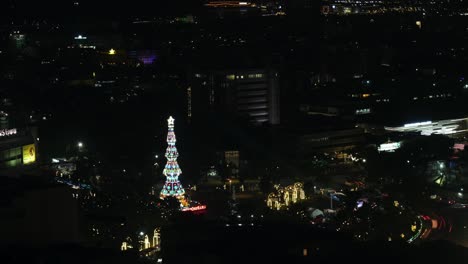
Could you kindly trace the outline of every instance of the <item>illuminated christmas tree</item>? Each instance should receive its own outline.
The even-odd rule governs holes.
[[[172,196],[180,200],[183,206],[185,200],[184,197],[185,191],[182,186],[178,178],[182,172],[177,162],[178,153],[177,149],[175,145],[176,141],[174,130],[174,120],[171,115],[168,120],[168,129],[167,140],[168,146],[166,150],[165,157],[167,158],[167,162],[163,171],[163,173],[166,177],[166,181],[161,191],[160,196],[161,199]]]

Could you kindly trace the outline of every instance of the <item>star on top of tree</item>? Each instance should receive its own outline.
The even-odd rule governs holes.
[[[167,118],[168,124],[169,126],[173,126],[174,124],[174,120],[176,120],[171,117],[173,116],[170,116],[168,120]]]

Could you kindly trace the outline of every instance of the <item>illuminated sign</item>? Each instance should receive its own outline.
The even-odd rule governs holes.
[[[401,142],[392,142],[390,143],[386,143],[382,144],[378,147],[378,151],[380,152],[384,151],[385,152],[393,152],[401,147]]]
[[[11,129],[4,129],[0,130],[0,137],[13,135],[17,134],[17,129],[15,128]]]
[[[30,144],[30,145],[23,146],[22,151],[23,149],[23,164],[27,164],[34,163],[36,160],[36,155],[35,146],[34,144]]]
[[[197,211],[204,210],[206,209],[206,205],[200,205],[198,206],[183,208],[182,211]]]

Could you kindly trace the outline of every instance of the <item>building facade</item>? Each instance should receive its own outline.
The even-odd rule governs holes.
[[[0,169],[6,169],[26,165],[30,165],[35,163],[37,158],[37,135],[35,138],[34,134],[37,134],[34,129],[28,128],[21,129],[13,128],[5,128],[0,130]]]
[[[258,125],[265,123],[273,125],[280,124],[280,101],[279,92],[278,71],[267,69],[231,69],[233,70],[212,71],[208,71],[204,73],[194,73],[189,84],[187,100],[187,116],[191,117],[202,109],[206,111],[226,112],[235,116],[247,118],[251,124]]]

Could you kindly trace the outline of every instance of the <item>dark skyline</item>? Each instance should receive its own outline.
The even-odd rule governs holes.
[[[118,19],[124,19],[129,16],[150,16],[161,15],[182,14],[195,11],[199,9],[203,6],[204,1],[198,0],[182,1],[184,0],[164,1],[150,1],[138,0],[126,2],[122,2],[106,0],[95,1],[83,0],[78,1],[68,0],[63,1],[57,0],[34,1],[24,0],[8,0],[1,4],[15,11],[8,15],[18,18],[36,18],[71,19],[70,16],[81,16],[99,19],[109,18]]]

